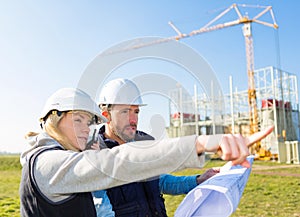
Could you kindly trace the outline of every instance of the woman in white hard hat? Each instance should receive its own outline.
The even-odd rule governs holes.
[[[88,140],[89,126],[99,120],[105,120],[95,102],[83,91],[71,88],[65,88],[57,91],[48,99],[41,117],[43,131],[30,141],[34,143],[30,149],[21,154],[21,162],[23,166],[20,186],[21,216],[56,216],[73,216],[97,216],[90,191],[100,190],[151,177],[161,174],[190,167],[202,167],[203,156],[198,156],[206,150],[215,151],[221,146],[223,153],[222,157],[227,160],[235,159],[236,163],[244,163],[247,153],[246,148],[248,143],[253,143],[269,134],[270,130],[255,135],[248,139],[239,140],[240,148],[231,140],[216,144],[206,144],[207,138],[190,136],[174,139],[162,140],[157,145],[149,141],[129,143],[113,149],[106,149],[98,151],[94,150],[83,151]]]

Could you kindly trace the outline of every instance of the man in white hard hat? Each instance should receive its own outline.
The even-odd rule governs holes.
[[[209,169],[203,175],[185,176],[178,176],[164,175],[148,181],[140,182],[136,182],[113,188],[107,190],[108,199],[104,191],[94,192],[95,203],[98,216],[161,216],[167,216],[162,193],[175,195],[188,193],[192,189],[207,179],[219,172],[219,169]],[[140,92],[136,85],[131,80],[125,79],[116,79],[107,83],[103,88],[100,94],[99,106],[101,107],[102,113],[108,120],[105,126],[102,126],[99,132],[101,144],[102,148],[112,148],[128,142],[144,140],[154,140],[153,137],[141,131],[137,130],[139,107],[145,105],[142,100]],[[102,205],[97,204],[100,197]]]

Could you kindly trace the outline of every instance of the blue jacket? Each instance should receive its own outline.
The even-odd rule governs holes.
[[[124,216],[128,217],[133,216],[142,216],[140,217],[149,216],[158,216],[167,217],[162,193],[175,195],[178,194],[185,194],[196,186],[196,176],[183,177],[179,177],[168,175],[163,175],[158,178],[152,180],[141,182],[136,182],[117,187],[111,188],[106,191],[97,191],[93,193],[97,216]],[[106,147],[111,148],[119,145],[116,141],[104,138],[104,133],[105,129],[103,125],[99,132],[101,149]],[[138,130],[135,139],[136,141],[145,140],[153,140],[153,137]]]

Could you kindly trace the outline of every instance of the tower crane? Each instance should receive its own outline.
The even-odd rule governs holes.
[[[182,32],[171,22],[168,23],[175,31],[177,35],[150,42],[151,43],[144,43],[138,44],[132,47],[127,47],[121,50],[118,50],[117,52],[130,50],[133,49],[137,49],[142,47],[149,46],[174,40],[180,40],[184,38],[191,37],[196,35],[205,33],[221,29],[238,25],[243,23],[243,34],[245,39],[246,57],[247,66],[248,84],[248,99],[249,109],[250,131],[250,135],[259,131],[257,104],[257,103],[254,74],[254,63],[253,42],[251,26],[252,23],[256,23],[276,29],[279,28],[275,20],[274,14],[271,6],[263,6],[255,5],[257,6],[242,4],[233,4],[223,11],[200,29],[194,30],[187,34]],[[240,7],[256,8],[263,9],[257,15],[250,19],[247,14],[243,16],[239,8]],[[235,20],[219,24],[215,24],[219,19],[223,17],[227,14],[232,10],[236,11],[237,19]],[[258,19],[269,12],[273,23],[266,22]],[[262,151],[259,142],[254,145],[255,153]],[[115,53],[112,52],[108,54]]]
[[[254,64],[253,41],[251,27],[251,23],[256,23],[261,24],[276,29],[279,27],[276,23],[273,11],[271,6],[259,6],[241,5],[233,4],[228,8],[226,9],[204,26],[202,28],[193,31],[188,34],[181,33],[181,32],[171,21],[169,24],[176,32],[179,35],[175,36],[176,40],[208,32],[242,24],[243,24],[243,32],[245,40],[247,68],[248,82],[248,102],[249,106],[250,134],[252,134],[259,131],[258,117],[257,106],[256,93],[254,75]],[[256,7],[262,9],[262,11],[252,18],[249,18],[248,15],[243,15],[238,7]],[[228,22],[221,24],[212,25],[218,20],[232,10],[236,12],[238,19]],[[273,23],[269,23],[264,21],[259,20],[262,16],[269,12],[272,18]],[[254,147],[256,153],[260,151],[260,143],[257,143]]]

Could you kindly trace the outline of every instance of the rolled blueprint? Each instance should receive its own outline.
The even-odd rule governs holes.
[[[251,166],[250,168],[246,168],[239,165],[231,166],[231,162],[228,162],[221,168],[219,173],[212,177],[196,187],[188,193],[181,203],[177,209],[175,213],[175,217],[202,217],[226,217],[231,215],[237,208],[243,193],[245,187],[248,180],[249,175],[251,171],[254,156],[250,156],[246,159],[250,162]]]

